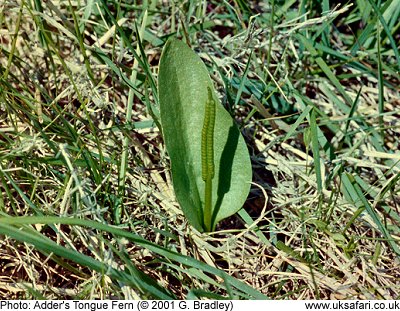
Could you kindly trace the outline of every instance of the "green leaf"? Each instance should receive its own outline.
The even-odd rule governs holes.
[[[83,266],[109,276],[111,278],[117,280],[122,283],[125,283],[141,290],[145,293],[149,293],[154,297],[158,299],[170,299],[174,297],[161,287],[153,280],[149,278],[144,279],[141,272],[131,275],[128,272],[115,269],[108,265],[100,261],[74,250],[66,248],[58,244],[46,237],[34,231],[24,228],[20,229],[6,223],[9,219],[12,223],[11,217],[0,217],[0,235],[6,235],[22,242],[31,244],[40,250],[53,253],[63,258],[71,260]],[[31,217],[30,218],[35,219],[35,217]],[[44,219],[47,217],[41,217]]]
[[[311,112],[310,121],[310,122],[311,143],[314,160],[314,164],[317,182],[317,189],[319,194],[321,194],[323,189],[322,173],[321,171],[320,154],[318,140],[318,126],[316,120],[316,113],[314,108]]]
[[[171,170],[175,193],[181,208],[191,224],[197,229],[201,231],[209,229],[208,225],[203,222],[203,214],[205,199],[205,182],[202,178],[202,164],[201,153],[203,121],[205,120],[205,107],[210,95],[215,103],[215,125],[213,141],[214,164],[215,168],[212,185],[212,221],[211,228],[214,228],[217,222],[237,212],[243,205],[249,192],[252,175],[250,157],[244,140],[231,116],[223,107],[217,97],[206,67],[199,57],[184,43],[178,40],[169,40],[164,47],[160,62],[159,81],[159,93],[161,120],[164,138],[171,162]]]
[[[185,269],[185,273],[191,276],[199,277],[199,273],[217,276],[226,281],[222,284],[214,284],[215,286],[226,289],[228,292],[228,287],[234,287],[237,294],[245,299],[267,299],[269,298],[255,289],[223,271],[195,259],[173,251],[146,240],[138,235],[110,225],[88,220],[76,218],[43,216],[43,217],[28,216],[22,217],[8,217],[0,217],[0,234],[6,235],[23,242],[32,244],[42,250],[46,250],[66,259],[69,259],[84,266],[96,271],[106,271],[109,276],[121,282],[136,284],[136,280],[128,280],[132,278],[124,271],[117,270],[88,256],[76,252],[59,245],[42,235],[41,239],[45,242],[40,241],[41,234],[31,231],[26,235],[23,230],[13,227],[18,226],[37,224],[60,224],[80,226],[95,229],[113,234],[122,238],[125,238],[141,247],[153,252],[161,257],[168,263],[172,261],[183,265]],[[156,294],[152,289],[149,291],[156,299],[168,299],[168,297],[155,296]],[[198,274],[194,274],[195,269]]]
[[[400,249],[397,244],[395,239],[391,236],[385,225],[381,220],[378,213],[375,211],[374,207],[370,205],[368,201],[364,195],[359,184],[356,179],[350,174],[345,172],[341,175],[342,179],[342,191],[347,201],[354,204],[356,208],[360,209],[361,208],[365,209],[385,239],[392,248],[395,254],[400,258]],[[362,213],[357,212],[358,216]]]

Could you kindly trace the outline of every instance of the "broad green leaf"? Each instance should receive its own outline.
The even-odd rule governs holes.
[[[210,90],[212,99],[216,102],[214,138],[214,177],[212,181],[212,229],[217,222],[237,212],[243,205],[249,192],[252,173],[250,160],[246,144],[231,116],[223,107],[215,94],[214,88],[205,65],[197,55],[184,43],[178,40],[169,40],[164,47],[160,62],[159,77],[159,93],[161,120],[164,138],[171,162],[171,169],[174,188],[177,199],[184,213],[192,225],[200,231],[207,229],[203,221],[203,216],[205,189],[205,183],[202,177],[202,164],[201,155],[202,133],[205,111],[205,104],[209,98],[208,90]]]

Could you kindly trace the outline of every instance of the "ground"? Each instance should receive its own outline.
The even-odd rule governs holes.
[[[1,0],[0,5],[0,236],[0,297],[10,299],[169,299],[212,298],[261,299],[398,299],[400,295],[399,203],[400,69],[400,1],[358,1],[347,5],[330,1],[172,1],[130,2]],[[169,37],[178,38],[189,44],[206,64],[222,104],[231,113],[244,137],[251,157],[253,176],[251,191],[242,210],[219,223],[214,233],[200,233],[187,222],[174,195],[169,158],[160,129],[157,76],[162,48]]]

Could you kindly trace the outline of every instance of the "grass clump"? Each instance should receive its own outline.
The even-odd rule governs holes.
[[[397,280],[399,275],[399,111],[399,4],[393,1],[359,1],[352,5],[336,5],[335,1],[297,1],[233,2],[206,1],[175,2],[134,5],[93,1],[86,5],[78,2],[22,1],[0,3],[0,207],[1,261],[0,298],[28,299],[128,299],[145,298],[326,299],[398,299],[400,291]],[[206,63],[225,107],[240,125],[252,157],[253,185],[245,206],[239,213],[221,222],[214,233],[201,234],[187,224],[174,198],[167,155],[160,131],[157,85],[158,63],[163,44],[170,36],[177,36],[189,42]]]

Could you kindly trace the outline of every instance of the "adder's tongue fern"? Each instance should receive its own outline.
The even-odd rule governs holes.
[[[175,39],[171,39],[165,44],[160,61],[160,67],[158,81],[162,130],[165,142],[171,161],[171,174],[176,197],[185,215],[191,224],[199,231],[212,231],[218,222],[232,215],[242,208],[250,189],[251,175],[251,163],[246,144],[231,116],[218,101],[207,68],[200,58],[183,42]]]

